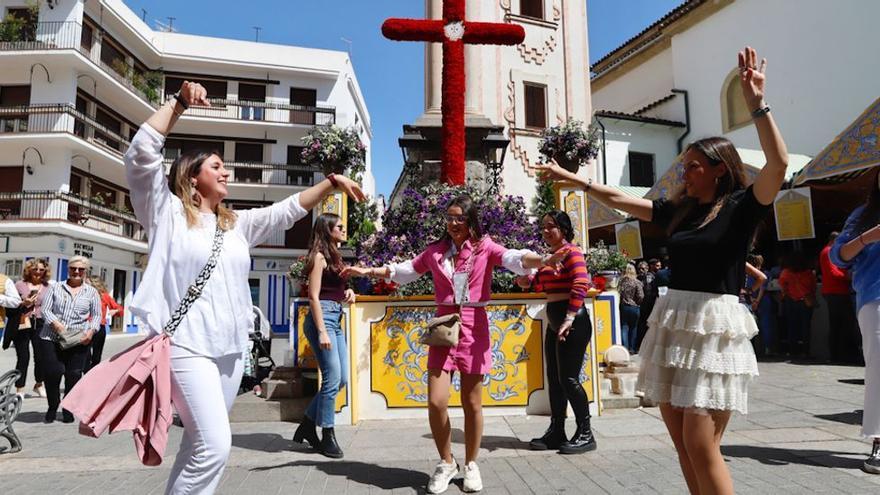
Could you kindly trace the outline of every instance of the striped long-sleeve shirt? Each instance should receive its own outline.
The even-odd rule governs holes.
[[[59,282],[50,287],[43,302],[42,309],[44,321],[44,325],[39,337],[44,340],[54,340],[55,333],[51,326],[57,320],[69,330],[81,329],[86,330],[97,330],[101,322],[101,304],[99,294],[95,288],[87,284],[83,284],[75,296],[71,293],[70,288],[66,282]]]
[[[583,306],[583,301],[587,294],[588,289],[592,286],[591,280],[588,272],[584,256],[580,248],[567,242],[562,249],[568,249],[568,253],[562,263],[561,271],[551,267],[545,266],[540,269],[535,276],[534,283],[537,290],[550,294],[560,294],[569,293],[568,313],[575,313]]]

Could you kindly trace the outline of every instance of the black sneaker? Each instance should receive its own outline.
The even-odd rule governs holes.
[[[880,442],[874,442],[871,455],[864,461],[862,469],[866,472],[872,474],[880,474]]]

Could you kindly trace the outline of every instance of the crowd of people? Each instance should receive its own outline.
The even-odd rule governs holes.
[[[579,185],[591,198],[666,230],[668,264],[652,259],[627,267],[619,286],[624,346],[642,358],[636,391],[648,401],[658,403],[690,493],[733,494],[733,482],[719,447],[733,412],[748,413],[748,385],[758,374],[756,354],[774,352],[780,343],[775,311],[784,315],[788,350],[797,354],[809,350],[809,322],[815,303],[816,277],[804,258],[791,255],[778,275],[762,270],[763,258],[749,254],[758,222],[767,214],[784,180],[788,160],[787,149],[764,97],[766,62],[748,47],[738,57],[740,83],[767,162],[751,185],[747,184],[741,159],[732,142],[717,136],[693,141],[683,153],[683,186],[669,198],[648,201],[587,180],[554,164],[537,166],[551,179]],[[446,206],[444,234],[411,260],[374,267],[345,265],[337,246],[347,238],[343,221],[336,215],[320,214],[312,229],[307,263],[309,308],[304,330],[321,369],[321,387],[292,438],[331,458],[344,457],[334,433],[336,396],[349,376],[348,351],[340,323],[342,305],[356,297],[345,285],[349,276],[376,277],[406,285],[428,272],[434,277],[436,314],[428,329],[437,333],[428,350],[428,422],[440,459],[426,486],[429,493],[443,493],[462,469],[464,491],[482,490],[478,458],[483,431],[482,388],[493,362],[487,305],[495,266],[517,273],[519,286],[546,293],[547,328],[544,347],[551,415],[546,433],[529,441],[530,448],[578,455],[598,448],[591,429],[589,399],[578,378],[592,334],[591,318],[583,301],[591,284],[583,252],[575,243],[571,219],[563,211],[551,211],[539,220],[546,253],[504,247],[483,232],[478,208],[468,195],[460,195]],[[186,153],[174,161],[166,178],[162,150],[167,135],[190,105],[210,106],[204,86],[185,81],[180,91],[141,125],[124,157],[134,213],[147,232],[150,261],[129,308],[151,335],[170,335],[170,358],[164,365],[170,375],[170,397],[185,431],[167,483],[167,493],[212,493],[221,479],[232,445],[228,414],[242,378],[252,314],[235,309],[251,306],[247,280],[250,269],[249,250],[276,231],[290,228],[335,189],[358,201],[364,199],[360,187],[347,177],[331,174],[318,184],[268,207],[236,211],[224,207],[229,173],[218,153],[203,151]],[[47,263],[32,259],[25,267],[23,279],[4,292],[0,304],[18,314],[8,320],[18,324],[12,335],[22,376],[16,386],[23,393],[31,347],[35,353],[35,394],[48,397],[47,423],[56,420],[62,377],[68,394],[87,370],[100,362],[107,322],[121,311],[99,279],[88,282],[89,259],[78,256],[69,261],[65,281],[53,284]],[[841,234],[830,241],[820,260],[824,296],[841,322],[849,309],[847,267],[852,275],[867,366],[864,435],[875,439],[865,471],[880,472],[880,228],[880,182],[868,201],[850,217]],[[453,373],[459,372],[465,436],[464,466],[453,457],[448,406]],[[572,406],[577,428],[571,437],[564,432],[567,407]],[[845,340],[833,351],[838,357],[853,351],[856,340]],[[75,420],[68,411],[62,411],[63,422]],[[780,300],[767,296],[778,285]]]

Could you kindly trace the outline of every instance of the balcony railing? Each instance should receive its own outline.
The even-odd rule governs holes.
[[[308,126],[327,126],[335,124],[336,113],[334,107],[307,106],[228,99],[210,98],[211,107],[193,106],[186,111],[185,116],[191,116],[221,119],[278,123],[285,123]],[[166,101],[174,95],[165,95]]]
[[[121,157],[129,145],[129,141],[114,131],[99,123],[91,117],[78,111],[72,104],[45,104],[13,107],[0,107],[0,133],[64,133],[76,135],[82,139]]]
[[[133,214],[106,206],[92,200],[68,193],[53,191],[25,191],[12,193],[0,193],[0,222],[9,221],[64,221],[110,234],[138,241],[145,241],[146,237],[144,231]]]
[[[235,184],[252,184],[298,186],[308,187],[314,185],[314,174],[318,171],[314,168],[303,165],[293,165],[266,163],[234,162],[224,162],[224,167],[230,170],[231,174],[228,181]],[[174,160],[165,158],[166,171]]]
[[[151,106],[156,107],[159,102],[151,100],[142,87],[138,86],[132,79],[134,72],[129,70],[129,76],[123,75],[91,53],[90,49],[81,46],[81,24],[74,21],[55,21],[51,22],[38,22],[24,30],[18,36],[17,40],[0,42],[0,52],[8,51],[74,50],[79,52],[95,66],[134,93]],[[161,88],[154,88],[157,95],[161,92]]]

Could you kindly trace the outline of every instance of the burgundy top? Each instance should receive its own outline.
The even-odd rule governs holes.
[[[329,300],[337,302],[344,301],[346,285],[345,280],[335,271],[328,267],[322,271],[321,286],[319,297],[320,300]]]

